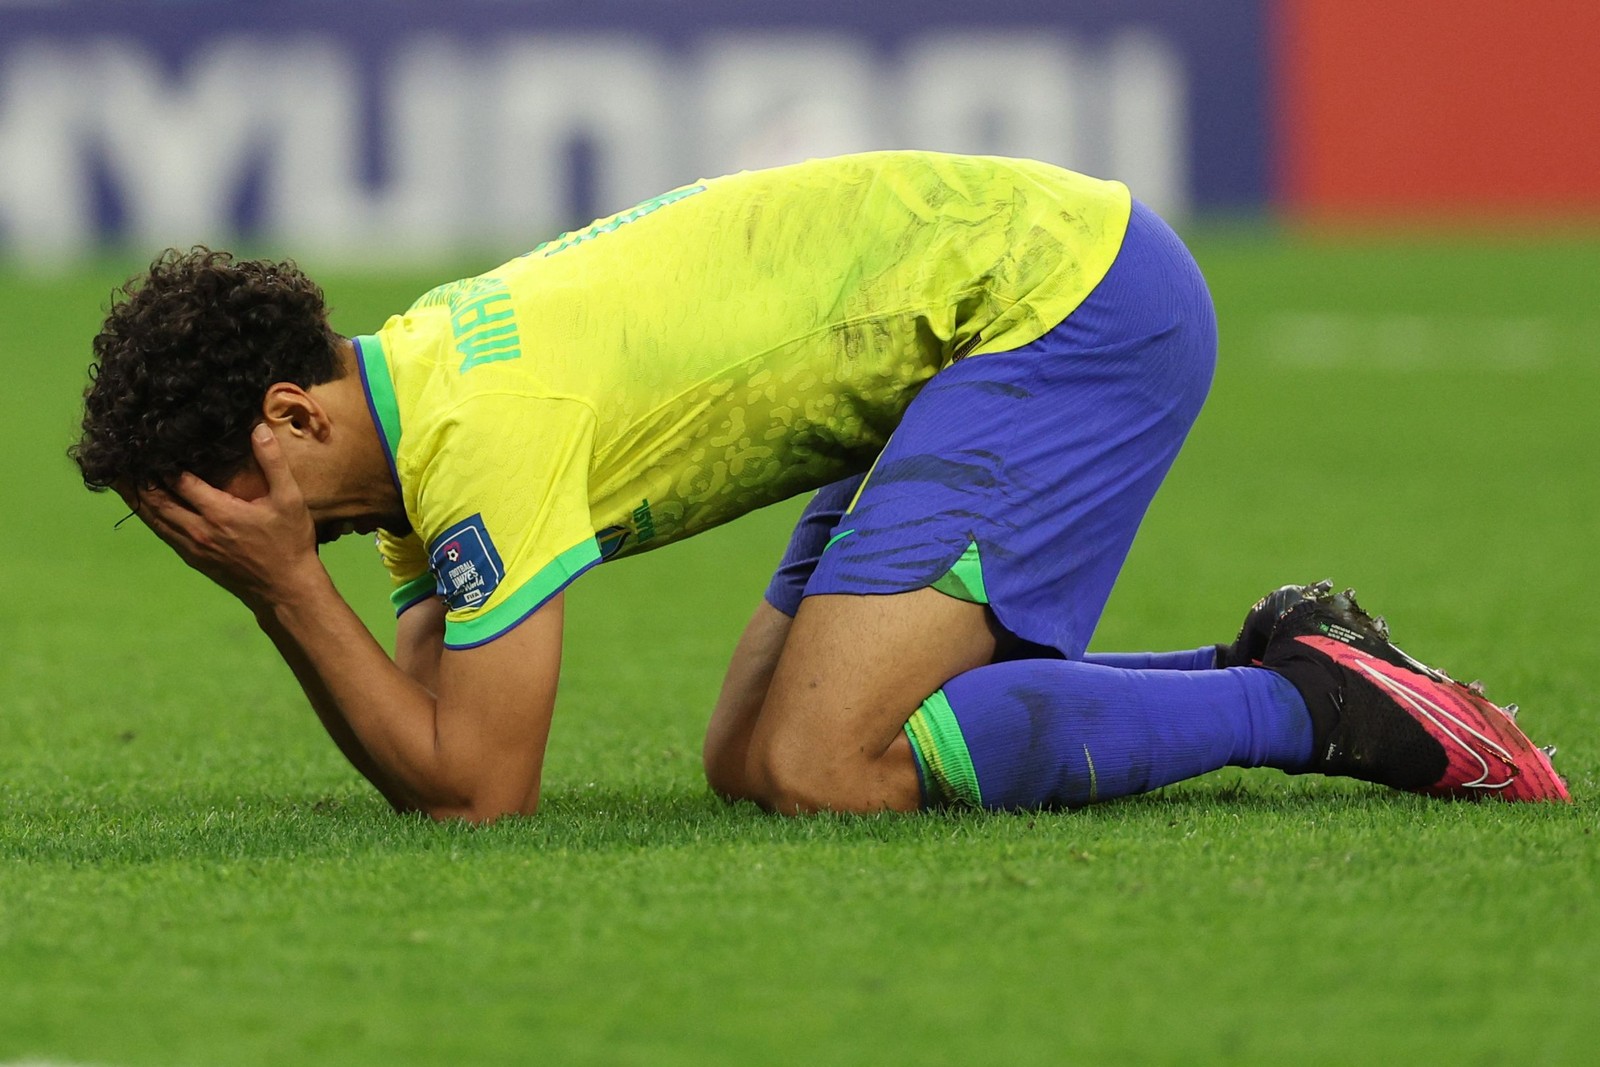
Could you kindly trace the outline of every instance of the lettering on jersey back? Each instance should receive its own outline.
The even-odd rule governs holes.
[[[472,367],[491,362],[521,358],[520,339],[511,295],[504,280],[491,277],[479,277],[449,300],[451,326],[456,349],[464,358],[459,370],[464,373]]]
[[[538,255],[546,258],[645,217],[666,206],[705,190],[704,185],[694,185],[671,191],[647,200],[628,210],[595,223],[582,230],[566,233],[555,239],[540,244],[524,256]]]

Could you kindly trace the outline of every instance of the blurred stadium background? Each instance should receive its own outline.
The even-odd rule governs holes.
[[[1600,581],[1600,451],[1593,425],[1600,380],[1600,5],[1588,0],[350,0],[0,0],[0,512],[7,520],[0,615],[0,1061],[155,1064],[710,1063],[1408,1062],[1513,1049],[1527,1062],[1591,1062],[1600,934],[1594,816],[1600,749],[1591,591]],[[475,833],[394,820],[339,759],[271,650],[228,598],[179,566],[107,499],[83,493],[66,458],[92,338],[109,291],[163,246],[202,243],[297,259],[327,287],[341,331],[368,331],[423,290],[697,176],[884,146],[1025,154],[1126,181],[1190,239],[1218,302],[1224,353],[1213,398],[1139,537],[1095,646],[1184,647],[1229,638],[1246,603],[1271,585],[1334,574],[1388,614],[1411,651],[1490,680],[1491,695],[1520,701],[1536,739],[1557,741],[1579,805],[1569,811],[1443,805],[1315,780],[1226,772],[1149,797],[1060,816],[780,822],[708,798],[698,770],[698,741],[725,655],[781,548],[793,501],[689,544],[603,567],[577,585],[541,816]],[[388,635],[383,574],[350,538],[323,557],[380,638]]]
[[[847,151],[908,146],[1033,156],[1128,181],[1140,197],[1176,219],[1260,215],[1300,222],[1529,221],[1600,213],[1600,74],[1591,60],[1600,44],[1600,7],[1575,0],[1461,0],[1444,10],[1425,0],[1021,0],[886,2],[847,0],[680,0],[465,0],[461,2],[8,0],[0,11],[0,250],[31,264],[59,263],[108,246],[243,242],[371,266],[456,248],[511,253],[544,236],[704,175]]]

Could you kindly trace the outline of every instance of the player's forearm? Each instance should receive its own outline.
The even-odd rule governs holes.
[[[267,495],[241,499],[186,472],[170,488],[133,491],[141,519],[190,565],[213,579],[251,608],[281,649],[340,747],[397,806],[422,809],[433,815],[485,819],[534,808],[558,665],[559,633],[545,643],[556,658],[539,661],[545,687],[512,660],[473,658],[484,670],[457,683],[455,702],[437,701],[432,690],[397,667],[339,595],[315,553],[317,528],[271,427],[263,423],[252,432],[252,450],[267,485]],[[530,718],[527,690],[538,689],[541,701]],[[418,673],[443,674],[436,662]]]
[[[402,812],[415,810],[415,804],[391,777],[380,768],[352,729],[305,652],[270,611],[258,614],[258,622],[295,676],[313,709],[333,742],[356,770],[374,786],[396,811]]]
[[[319,580],[303,581],[257,613],[263,628],[278,644],[310,695],[326,696],[318,712],[348,730],[352,747],[369,761],[369,778],[397,808],[443,814],[472,809],[472,781],[453,766],[452,755],[439,744],[437,725],[438,707],[434,694],[393,662],[323,573]]]

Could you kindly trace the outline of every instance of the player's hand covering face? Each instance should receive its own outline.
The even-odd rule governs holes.
[[[187,471],[167,490],[148,488],[121,493],[142,520],[186,562],[257,611],[282,600],[286,591],[305,579],[323,574],[316,552],[317,531],[298,484],[273,433],[263,423],[252,433],[252,448],[265,480],[266,494],[249,500],[215,487]]]

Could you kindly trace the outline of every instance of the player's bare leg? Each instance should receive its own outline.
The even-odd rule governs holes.
[[[728,800],[757,799],[747,774],[750,739],[794,620],[762,599],[735,647],[717,702],[708,725],[703,748],[703,764],[708,783],[714,791]]]
[[[702,755],[707,782],[714,791],[728,800],[759,800],[756,783],[751,779],[749,754],[751,739],[795,621],[763,600],[757,607],[736,645],[707,729]],[[988,646],[992,656],[1002,655],[1017,642],[999,629],[990,631]],[[895,597],[864,597],[852,599],[881,602]],[[979,611],[987,619],[987,611]]]
[[[733,654],[704,740],[703,761],[707,780],[713,790],[730,800],[757,798],[747,774],[749,740],[803,596],[803,590],[838,523],[856,495],[866,475],[857,473],[821,488],[808,503],[768,589],[741,636]]]
[[[702,754],[708,785],[728,800],[756,799],[756,789],[748,773],[750,740],[793,623],[792,618],[762,599],[747,624],[733,652],[707,731]],[[1257,662],[1278,617],[1300,598],[1301,586],[1287,586],[1262,598],[1251,608],[1234,643],[1168,653],[1088,653],[1085,662],[1148,669],[1194,669],[1210,648],[1220,650],[1215,666],[1241,666]],[[995,660],[1054,653],[1021,643],[1002,631],[995,631]]]
[[[922,702],[954,676],[991,662],[996,650],[996,631],[987,608],[927,588],[905,593],[876,596],[832,595],[806,597],[795,617],[760,710],[751,727],[746,782],[758,802],[778,812],[916,810],[922,803],[916,762],[902,728]]]

